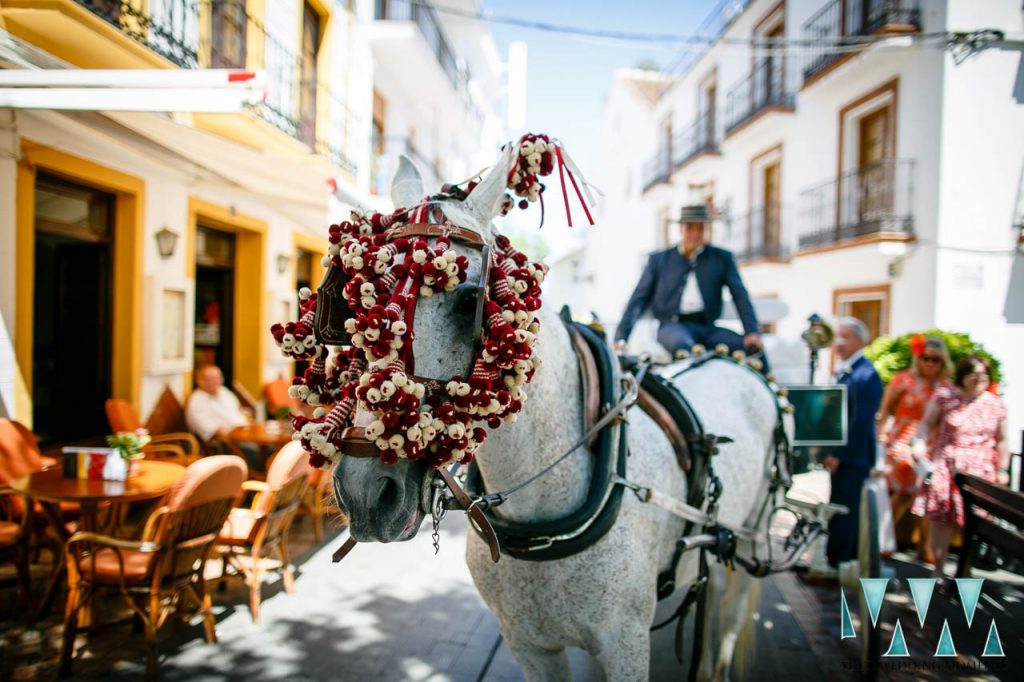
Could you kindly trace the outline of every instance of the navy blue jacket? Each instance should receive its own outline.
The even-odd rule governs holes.
[[[680,313],[681,298],[690,266],[676,246],[650,254],[648,263],[627,305],[616,332],[616,340],[627,339],[638,319],[649,306],[654,317],[664,324]],[[728,286],[746,334],[759,332],[757,319],[747,291],[742,282],[732,253],[724,249],[705,244],[703,251],[696,258],[695,268],[698,287],[702,295],[706,320],[711,325],[720,317],[722,310],[722,287]]]
[[[879,408],[883,390],[883,386],[878,374],[869,360],[862,356],[852,365],[851,370],[838,378],[836,382],[847,385],[848,427],[848,436],[847,445],[836,449],[833,453],[840,461],[842,465],[860,470],[866,473],[874,467],[876,456],[876,441],[875,418]]]

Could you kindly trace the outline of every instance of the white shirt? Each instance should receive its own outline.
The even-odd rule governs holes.
[[[213,396],[201,389],[196,389],[191,395],[186,406],[185,415],[187,426],[203,441],[208,441],[221,429],[228,429],[249,424],[248,420],[241,411],[238,397],[225,387],[221,386],[217,394]]]
[[[845,360],[840,360],[835,369],[834,379],[838,380],[843,375],[851,372],[853,364],[863,356],[863,349],[861,349]]]
[[[696,259],[699,254],[703,252],[705,246],[701,245],[695,253],[692,259],[687,259],[689,263],[689,271],[681,298],[680,307],[681,314],[688,314],[700,312],[704,311],[704,303],[702,295],[699,289],[695,272]],[[686,260],[686,255],[681,253]]]

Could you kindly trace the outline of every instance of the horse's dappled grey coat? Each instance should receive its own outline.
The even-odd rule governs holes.
[[[596,657],[608,680],[647,680],[649,665],[650,627],[656,604],[655,586],[657,573],[669,567],[675,544],[683,531],[684,521],[626,491],[617,522],[599,542],[577,555],[551,562],[523,561],[507,556],[492,564],[487,546],[472,532],[467,543],[467,563],[480,594],[498,618],[505,641],[529,680],[569,680],[565,647],[580,647]],[[736,528],[752,521],[766,495],[777,411],[772,392],[749,370],[731,362],[713,361],[682,375],[677,381],[708,432],[734,439],[721,447],[713,465],[724,486],[718,519]],[[493,431],[476,456],[488,492],[516,485],[557,458],[582,435],[580,375],[567,331],[552,309],[540,310],[541,330],[535,351],[544,363],[526,389],[529,396],[517,421]],[[341,458],[334,475],[340,506],[349,514],[354,538],[387,541],[412,538],[423,518],[430,491],[424,465],[405,461],[388,468],[376,460]],[[545,476],[510,497],[494,514],[519,521],[549,521],[570,513],[584,502],[595,457],[584,447]],[[415,363],[443,377],[465,372],[470,332],[452,321],[451,298],[440,295],[420,302],[416,316]],[[634,408],[628,415],[628,479],[685,501],[686,481],[667,438],[648,416]],[[749,597],[754,580],[741,570],[727,576],[724,599],[708,610],[718,612],[720,638],[716,644],[707,637],[701,676],[727,676],[741,625],[750,621]],[[498,212],[506,175],[514,157],[510,150],[463,204],[443,206],[450,221],[491,238],[490,220]],[[393,193],[396,206],[411,205],[423,199],[422,185],[410,163],[402,162]],[[677,584],[685,587],[696,575],[696,552],[684,556]],[[471,259],[470,280],[480,269],[480,253],[457,244],[454,248]],[[751,552],[749,543],[740,542],[740,551]],[[383,509],[384,491],[390,506]]]

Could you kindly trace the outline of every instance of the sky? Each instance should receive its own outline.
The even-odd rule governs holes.
[[[680,47],[657,43],[641,44],[574,36],[492,22],[488,22],[501,55],[507,60],[509,42],[524,41],[528,46],[526,122],[528,131],[559,137],[585,175],[596,158],[605,104],[616,69],[634,67],[646,60],[664,68],[678,55]],[[719,0],[697,0],[610,2],[578,0],[479,0],[480,10],[497,17],[505,16],[589,29],[642,33],[691,35]],[[550,187],[542,236],[555,256],[570,247],[574,239],[584,238],[578,227],[567,230],[558,182],[553,176],[543,181]],[[532,206],[528,212],[516,211],[517,215],[506,220],[506,228],[513,231],[534,230],[539,222],[539,211]],[[518,134],[526,131],[509,131]]]

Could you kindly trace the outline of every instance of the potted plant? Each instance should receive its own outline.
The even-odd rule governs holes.
[[[143,448],[151,441],[151,437],[147,430],[142,427],[133,431],[121,431],[106,437],[107,446],[119,451],[122,459],[130,463],[144,458]]]

